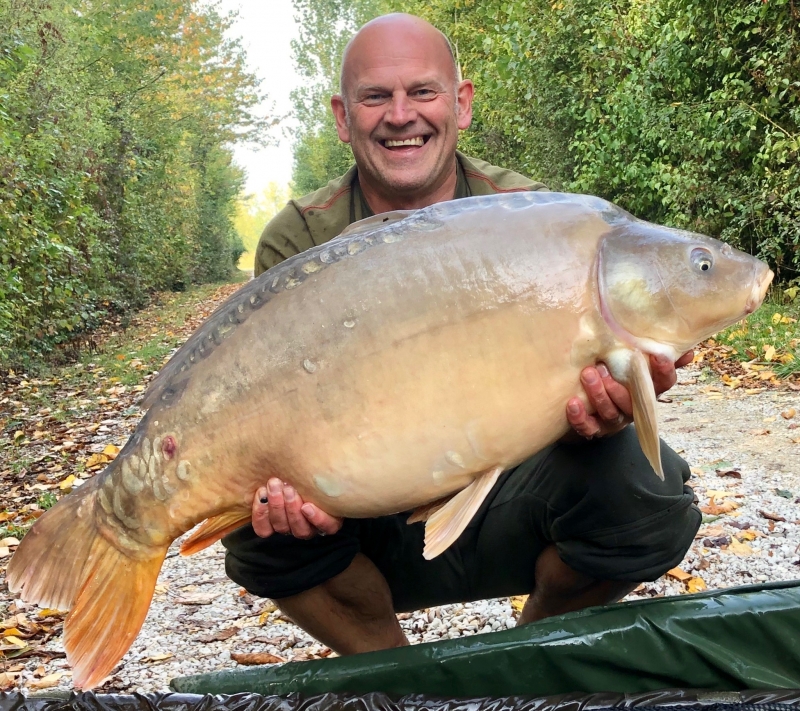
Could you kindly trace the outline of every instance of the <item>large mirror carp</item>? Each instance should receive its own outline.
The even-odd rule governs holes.
[[[96,686],[126,653],[144,621],[163,560],[172,541],[202,523],[182,545],[183,554],[195,552],[249,521],[254,492],[274,475],[293,485],[302,497],[335,516],[371,517],[418,508],[427,519],[425,557],[437,556],[458,537],[501,472],[519,463],[567,433],[566,404],[571,396],[585,397],[578,377],[583,368],[602,360],[633,395],[635,430],[653,470],[641,476],[661,475],[655,397],[646,354],[662,354],[672,359],[759,307],[773,274],[765,264],[712,238],[646,223],[598,197],[530,191],[450,201],[412,212],[382,214],[351,226],[340,237],[275,266],[232,296],[179,350],[153,382],[144,399],[145,416],[117,458],[107,468],[44,514],[22,541],[7,570],[8,587],[30,602],[70,611],[63,636],[76,687]]]

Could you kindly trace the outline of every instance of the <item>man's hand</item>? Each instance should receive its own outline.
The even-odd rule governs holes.
[[[581,381],[590,403],[597,412],[590,416],[580,398],[571,398],[567,404],[567,418],[576,433],[585,438],[599,437],[615,434],[632,421],[632,402],[627,388],[613,379],[604,364],[593,367],[586,367],[581,374]],[[688,351],[674,365],[669,359],[650,355],[650,363],[654,387],[657,396],[669,389],[677,382],[676,368],[682,367],[693,361],[694,351]]]
[[[265,487],[260,488],[254,497],[252,509],[252,523],[255,533],[261,537],[268,537],[274,533],[290,534],[301,539],[309,539],[317,535],[326,535],[336,533],[341,527],[344,520],[329,515],[310,503],[305,503],[293,487],[286,485],[278,478],[271,478]]]

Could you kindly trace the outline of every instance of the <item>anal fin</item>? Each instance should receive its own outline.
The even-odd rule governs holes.
[[[250,511],[246,513],[240,510],[232,510],[207,519],[181,544],[180,551],[181,556],[188,556],[203,550],[234,530],[248,523],[251,519]]]
[[[646,357],[641,351],[635,351],[630,358],[628,378],[628,388],[632,399],[634,424],[641,448],[659,478],[664,481],[664,475],[661,458],[657,413],[657,399]]]
[[[498,466],[481,474],[468,486],[456,494],[446,503],[428,518],[425,531],[425,544],[423,556],[426,560],[430,560],[443,552],[460,536],[503,471],[503,467]]]

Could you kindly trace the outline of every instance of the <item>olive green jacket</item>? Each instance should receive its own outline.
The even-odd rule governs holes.
[[[346,174],[330,182],[324,187],[299,199],[290,201],[266,226],[260,238],[255,257],[254,271],[255,277],[291,256],[336,237],[350,224],[373,215],[359,187],[357,167],[353,166]],[[531,190],[547,190],[545,186],[512,171],[494,166],[482,160],[467,157],[457,151],[458,180],[454,199],[472,196]]]

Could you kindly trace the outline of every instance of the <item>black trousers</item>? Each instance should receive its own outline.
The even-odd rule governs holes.
[[[407,513],[371,519],[347,519],[338,534],[306,540],[277,534],[262,540],[247,525],[224,538],[227,576],[257,596],[279,599],[305,591],[344,571],[359,551],[369,558],[387,579],[397,612],[437,605],[532,592],[536,560],[544,548],[554,543],[562,560],[576,571],[598,579],[638,582],[656,579],[683,559],[702,520],[688,482],[689,467],[673,450],[661,443],[665,480],[658,479],[640,449],[633,425],[613,437],[593,440],[580,445],[552,445],[515,468],[503,473],[467,529],[449,549],[429,562],[423,558],[424,523],[406,525]]]

